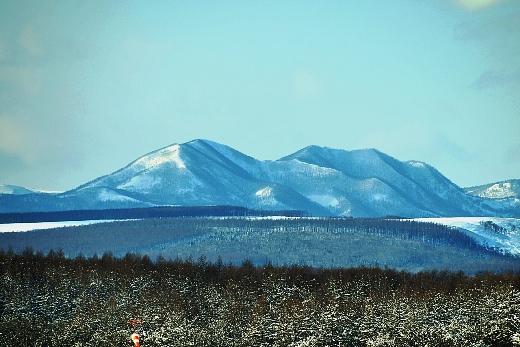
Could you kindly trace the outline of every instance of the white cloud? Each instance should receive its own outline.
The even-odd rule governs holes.
[[[26,146],[29,141],[29,135],[22,125],[18,122],[12,118],[8,117],[4,115],[0,115],[0,151],[6,153],[13,155],[20,158],[29,159],[27,156]]]
[[[477,10],[485,8],[498,3],[503,0],[455,0],[459,5],[469,10]]]

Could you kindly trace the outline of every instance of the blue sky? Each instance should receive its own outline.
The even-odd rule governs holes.
[[[401,160],[417,159],[430,163],[462,187],[520,176],[520,1],[508,0],[280,1],[17,1],[0,1],[0,182],[53,190],[65,190],[122,167],[140,155],[169,144],[202,137],[221,142],[260,159],[276,159],[311,144],[348,149],[375,147]]]

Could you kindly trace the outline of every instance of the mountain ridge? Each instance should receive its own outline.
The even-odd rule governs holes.
[[[419,161],[401,161],[374,148],[349,151],[314,145],[308,146],[276,160],[258,160],[229,146],[205,139],[196,139],[183,143],[175,143],[144,154],[120,169],[94,179],[66,192],[55,194],[34,193],[15,196],[0,195],[0,212],[14,212],[90,208],[121,208],[170,205],[188,206],[221,205],[241,206],[254,209],[281,210],[302,210],[314,215],[354,216],[367,217],[398,215],[409,217],[465,216],[484,215],[509,216],[519,215],[520,205],[510,199],[497,201],[470,195],[429,164]]]
[[[468,194],[485,198],[494,199],[515,198],[520,199],[520,179],[509,179],[507,180],[499,181],[481,185],[468,187],[464,188],[464,189]]]
[[[17,195],[30,194],[35,192],[35,191],[26,187],[24,187],[17,185],[4,184],[0,184],[0,194],[8,194]]]

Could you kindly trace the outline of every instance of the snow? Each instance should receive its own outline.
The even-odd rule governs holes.
[[[118,186],[119,189],[128,189],[129,191],[133,191],[146,192],[161,182],[161,177],[150,175],[139,175],[133,177],[125,183]]]
[[[411,160],[413,161],[408,161],[408,164],[414,167],[421,168],[423,168],[427,165],[424,163],[419,161]]]
[[[69,221],[47,222],[23,223],[18,223],[0,224],[0,232],[23,232],[35,230],[51,229],[56,228],[75,226],[88,225],[92,224],[113,222],[117,220],[87,220],[83,221]]]
[[[60,194],[65,192],[66,191],[60,190],[52,190],[40,189],[38,188],[34,190],[39,193],[52,194]]]
[[[494,199],[498,199],[515,198],[519,196],[520,192],[520,180],[516,180],[512,179],[514,180],[503,181],[480,186],[469,187],[465,189],[469,194],[485,198]]]
[[[310,200],[319,204],[325,207],[335,207],[339,206],[340,202],[338,198],[332,195],[322,194],[324,195],[311,195],[307,196]]]
[[[315,177],[325,177],[332,176],[336,175],[340,173],[338,170],[310,163],[305,162],[296,158],[284,161],[271,161],[270,164],[282,166],[278,169],[282,169],[291,172],[297,173],[301,173]]]
[[[27,188],[19,186],[11,185],[0,184],[0,194],[12,194],[17,195],[33,193],[33,191]]]
[[[272,194],[273,190],[271,187],[267,186],[267,187],[261,189],[256,192],[255,194],[257,197],[264,198],[270,197]]]
[[[388,199],[387,195],[379,193],[376,193],[372,195],[372,199],[375,201],[384,201],[388,200]]]
[[[230,162],[240,167],[246,171],[257,174],[262,174],[262,162],[257,160],[238,151],[226,145],[205,139],[195,139],[180,146],[188,146],[195,149],[206,156],[211,157],[222,165],[227,167]]]
[[[98,199],[101,201],[138,201],[134,199],[120,194],[119,194],[115,192],[103,189],[98,195]]]
[[[261,202],[261,206],[264,208],[271,208],[280,207],[279,203],[275,197],[273,188],[269,186],[268,186],[256,191],[255,195]]]
[[[49,196],[19,197],[21,210],[48,210],[63,206],[63,198],[78,208],[106,208],[106,204],[118,205],[122,202],[148,207],[150,201],[157,205],[235,205],[256,208],[303,210],[310,214],[322,215],[326,209],[330,214],[341,215],[341,211],[350,210],[353,216],[372,216],[393,215],[410,216],[476,215],[515,215],[520,207],[520,203],[513,200],[491,201],[470,196],[426,164],[418,161],[401,162],[375,150],[344,151],[312,146],[278,160],[258,160],[237,151],[230,147],[206,140],[195,140],[187,143],[171,145],[142,156],[130,165],[56,197]],[[14,208],[0,202],[0,211],[7,212],[20,207]],[[4,200],[12,201],[14,197],[0,196]],[[429,170],[414,168],[425,165]],[[90,202],[99,196],[99,201]]]
[[[497,248],[504,252],[513,254],[520,255],[520,219],[512,218],[484,217],[448,217],[446,218],[415,218],[414,221],[435,223],[454,227],[460,229],[480,243],[486,246]],[[481,223],[491,222],[504,230],[498,231],[487,228]]]
[[[514,195],[514,192],[511,191],[511,183],[507,182],[503,183],[498,183],[494,184],[481,193],[482,196],[493,198],[504,198],[509,197]]]
[[[143,157],[136,162],[136,164],[143,165],[147,169],[151,168],[167,163],[173,163],[177,168],[182,169],[186,169],[186,165],[180,156],[180,147],[177,143],[176,145],[169,146],[149,155]]]

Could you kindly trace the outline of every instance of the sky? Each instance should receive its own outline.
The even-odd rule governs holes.
[[[0,182],[48,190],[65,190],[116,170],[145,153],[170,144],[203,138],[226,144],[259,159],[276,159],[311,144],[344,149],[376,148],[401,160],[420,160],[433,165],[456,184],[467,186],[520,177],[520,1],[506,0],[280,1],[48,1],[1,0],[0,5]]]

